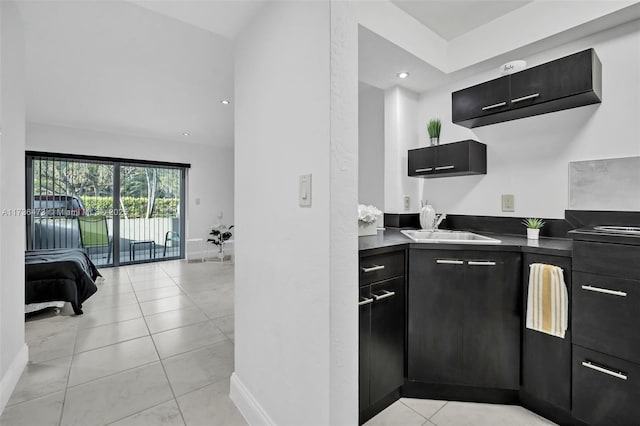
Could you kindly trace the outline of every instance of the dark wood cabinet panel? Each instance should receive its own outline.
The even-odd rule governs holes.
[[[370,382],[370,357],[371,335],[371,305],[372,299],[370,296],[370,286],[360,287],[359,310],[359,405],[361,408],[369,406]]]
[[[571,264],[571,258],[527,253],[523,255],[523,297],[522,301],[523,311],[522,328],[523,332],[522,347],[522,380],[521,391],[536,402],[541,401],[569,413],[571,408],[571,335],[572,331],[571,316],[571,300],[569,304],[569,320],[568,329],[563,339],[532,330],[526,328],[524,319],[526,315],[526,302],[528,295],[529,265],[536,263],[543,263],[558,266],[563,269],[563,277],[567,286],[570,297],[572,285]]]
[[[504,389],[520,389],[520,329],[521,319],[520,254],[496,252],[466,252],[465,283],[465,295],[462,310],[464,314],[463,351],[463,370],[464,378],[470,385]]]
[[[637,425],[640,417],[640,365],[574,345],[573,350],[573,368],[572,375],[573,385],[572,408],[573,416],[582,421],[594,426],[623,426]]]
[[[500,78],[489,81],[467,88],[463,89],[452,94],[452,119],[454,123],[460,122],[466,120],[493,114],[508,109],[509,103],[509,77],[505,76]]]
[[[375,403],[396,389],[403,385],[404,381],[405,316],[405,283],[404,276],[371,285],[371,296],[375,299],[371,306],[371,335],[370,358],[371,362],[370,379],[370,397],[371,403]]]
[[[434,172],[436,147],[428,147],[411,150],[409,150],[408,157],[408,176],[418,176]]]
[[[481,174],[486,174],[487,170],[486,165],[486,145],[476,141],[470,140],[456,142],[410,150],[408,152],[408,176],[429,178]]]
[[[623,279],[600,275],[578,272],[574,272],[574,287],[572,292],[573,310],[573,343],[632,361],[640,363],[640,333],[638,329],[638,321],[640,317],[640,281]]]
[[[592,61],[595,57],[590,49],[516,73],[511,76],[511,108],[522,108],[574,95],[578,95],[594,89],[591,75],[594,69]]]
[[[463,255],[462,251],[452,251],[410,250],[409,255],[408,306],[408,349],[407,354],[408,380],[422,382],[454,384],[464,384],[462,362],[463,322],[464,278]]]
[[[573,270],[629,279],[640,280],[640,269],[639,265],[640,253],[640,246],[619,244],[579,241],[574,241],[573,246],[574,266]]]
[[[410,266],[408,289],[408,381],[443,384],[456,384],[505,389],[518,389],[520,381],[520,255],[515,253],[463,251],[423,250],[410,250],[409,261]]]
[[[472,128],[547,113],[601,102],[601,64],[593,49],[589,49],[550,62],[484,83],[457,91],[452,93],[452,121],[457,124]],[[496,92],[488,93],[493,87]],[[488,110],[486,106],[495,106]],[[507,86],[505,95],[504,85]],[[500,81],[500,88],[496,87]]]
[[[405,372],[404,368],[405,364],[406,308],[405,249],[384,253],[360,257],[359,328],[359,415],[361,424],[399,398],[399,390],[404,382]],[[362,269],[375,269],[368,273]]]
[[[364,257],[361,257],[359,261],[359,281],[361,286],[398,276],[404,276],[405,270],[405,256],[404,251],[397,251]]]

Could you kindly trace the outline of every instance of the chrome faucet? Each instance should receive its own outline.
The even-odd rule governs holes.
[[[446,219],[446,214],[443,213],[435,216],[437,216],[437,218],[434,224],[434,231],[437,231],[439,226],[444,219]]]

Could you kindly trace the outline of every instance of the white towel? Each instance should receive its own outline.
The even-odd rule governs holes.
[[[552,265],[535,263],[530,265],[530,271],[528,289],[526,320],[526,327],[538,331],[557,337],[564,338],[568,325],[568,291],[564,281],[562,268]]]

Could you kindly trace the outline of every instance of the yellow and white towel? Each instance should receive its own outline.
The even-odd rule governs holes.
[[[564,339],[568,324],[568,291],[564,281],[562,268],[552,265],[535,263],[530,265],[526,318],[526,327],[538,331]]]

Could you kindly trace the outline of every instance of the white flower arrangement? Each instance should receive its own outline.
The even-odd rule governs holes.
[[[378,218],[382,213],[379,209],[371,205],[367,205],[359,204],[358,207],[358,220],[364,223],[370,224],[376,222]]]

